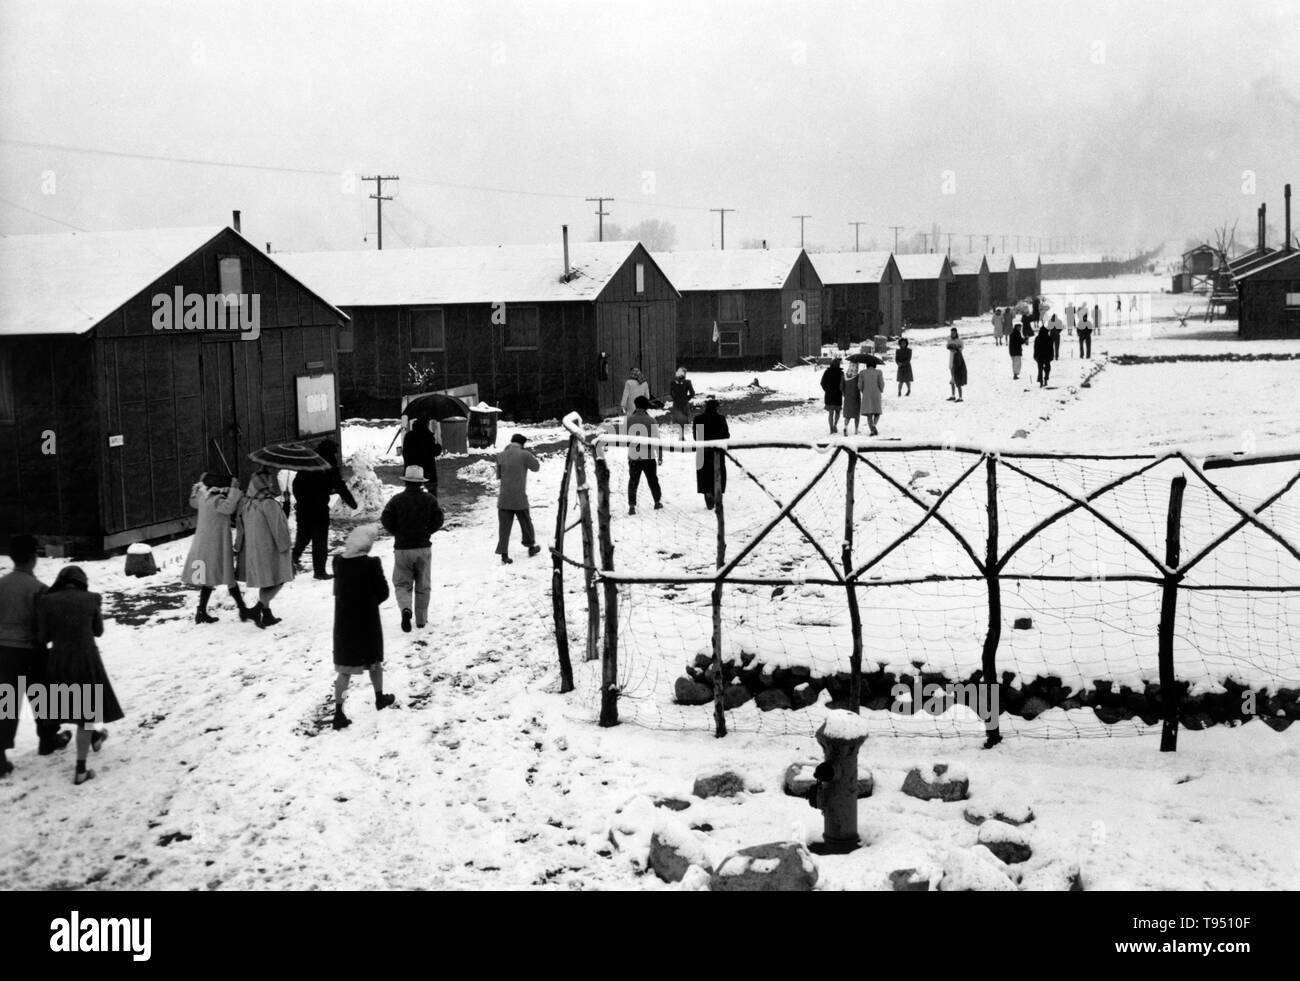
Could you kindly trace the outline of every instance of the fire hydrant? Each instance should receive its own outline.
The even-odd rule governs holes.
[[[844,710],[832,710],[815,735],[823,749],[825,758],[814,770],[815,785],[809,795],[810,804],[823,812],[824,824],[823,843],[810,846],[811,850],[823,854],[845,854],[860,846],[858,830],[858,753],[867,737],[865,722],[860,716]]]

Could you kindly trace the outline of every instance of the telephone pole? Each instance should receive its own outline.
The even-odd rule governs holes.
[[[804,224],[806,219],[811,217],[811,215],[797,215],[792,217],[799,220],[800,224],[800,244],[801,250],[804,246]]]
[[[613,197],[589,197],[584,200],[591,202],[598,202],[598,208],[595,213],[598,217],[598,241],[603,242],[603,218],[610,214],[604,210],[603,206],[606,201],[612,201]]]
[[[986,256],[989,252],[989,243],[992,236],[988,234],[984,234],[985,244],[985,251]]]
[[[973,252],[973,240],[975,236],[968,234],[968,253]]]
[[[929,237],[929,233],[925,232],[922,232],[923,240],[923,253],[928,253]]]
[[[947,250],[947,254],[951,257],[951,244],[953,236],[953,233],[946,233],[948,242]]]
[[[1001,239],[1001,249],[1004,254],[1006,251],[1006,240],[1007,236],[1002,234]]]
[[[859,239],[860,226],[866,222],[861,221],[852,221],[848,223],[855,228],[855,252],[860,250],[860,237]]]
[[[897,253],[898,249],[898,238],[899,232],[903,226],[889,226],[894,232],[894,253]]]
[[[374,181],[376,185],[376,192],[368,196],[377,202],[377,249],[382,251],[382,203],[386,200],[392,200],[392,196],[383,196],[382,191],[382,185],[384,181],[396,181],[401,178],[395,176],[374,175],[361,177],[361,181]]]
[[[729,212],[734,212],[736,209],[724,208],[711,208],[709,210],[720,214],[720,250],[725,250],[725,214]]]

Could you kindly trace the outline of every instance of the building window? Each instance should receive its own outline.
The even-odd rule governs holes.
[[[738,323],[744,320],[744,312],[743,293],[719,293],[719,308],[718,321],[724,323]]]
[[[232,294],[239,295],[244,293],[242,277],[242,265],[241,258],[237,256],[219,256],[218,261],[219,283],[219,292],[223,297]]]
[[[16,422],[12,364],[12,352],[7,349],[0,349],[0,424],[11,424]]]
[[[507,350],[536,350],[539,346],[539,315],[537,307],[527,307],[511,306],[507,308],[506,321],[504,326],[503,347]]]
[[[339,327],[337,351],[341,354],[351,354],[354,350],[354,334],[352,326]]]
[[[1285,296],[1285,306],[1288,308],[1300,308],[1300,280],[1292,280],[1284,284]]]
[[[740,357],[742,352],[741,337],[741,330],[720,330],[719,335],[719,357],[727,358]]]
[[[644,263],[637,263],[635,269],[635,292],[638,294],[644,294],[645,290],[645,268]]]
[[[445,348],[445,327],[443,310],[434,308],[432,309],[416,309],[411,312],[411,352],[443,352]]]

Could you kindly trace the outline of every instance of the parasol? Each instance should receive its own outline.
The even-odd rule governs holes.
[[[874,367],[878,367],[884,364],[883,360],[872,354],[860,352],[848,355],[847,360],[852,363],[863,364]]]
[[[300,443],[286,442],[269,445],[249,453],[249,459],[256,463],[279,470],[302,471],[327,471],[333,469],[332,465],[313,449]]]
[[[461,399],[440,393],[426,393],[411,398],[402,411],[402,415],[413,420],[431,420],[441,421],[453,417],[468,418],[469,408]]]

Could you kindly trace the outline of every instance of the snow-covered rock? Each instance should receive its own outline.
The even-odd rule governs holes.
[[[741,849],[729,855],[719,864],[710,881],[711,891],[811,891],[817,883],[819,875],[817,865],[808,849],[796,842],[774,842]]]
[[[750,789],[750,784],[743,775],[733,770],[726,770],[716,773],[699,775],[695,779],[692,792],[694,796],[701,798],[718,797],[734,797]]]
[[[1010,797],[985,800],[973,800],[964,807],[963,816],[968,823],[979,826],[988,820],[995,820],[1018,826],[1032,822],[1035,816],[1031,806],[1026,802]]]
[[[661,815],[651,836],[648,857],[649,867],[665,882],[680,882],[692,865],[711,872],[712,866],[705,844],[698,833],[694,831],[681,819]]]
[[[1032,850],[1027,833],[1019,827],[997,820],[988,820],[980,826],[977,841],[986,847],[1003,862],[1010,864],[1023,863],[1032,857]]]
[[[901,789],[904,794],[923,800],[961,801],[969,797],[969,779],[964,771],[942,763],[935,763],[926,772],[919,766],[914,766],[907,774]]]
[[[1012,880],[1006,865],[984,846],[980,845],[969,849],[955,847],[950,849],[945,858],[942,877],[938,885],[938,891],[1016,891],[1016,885]]]

